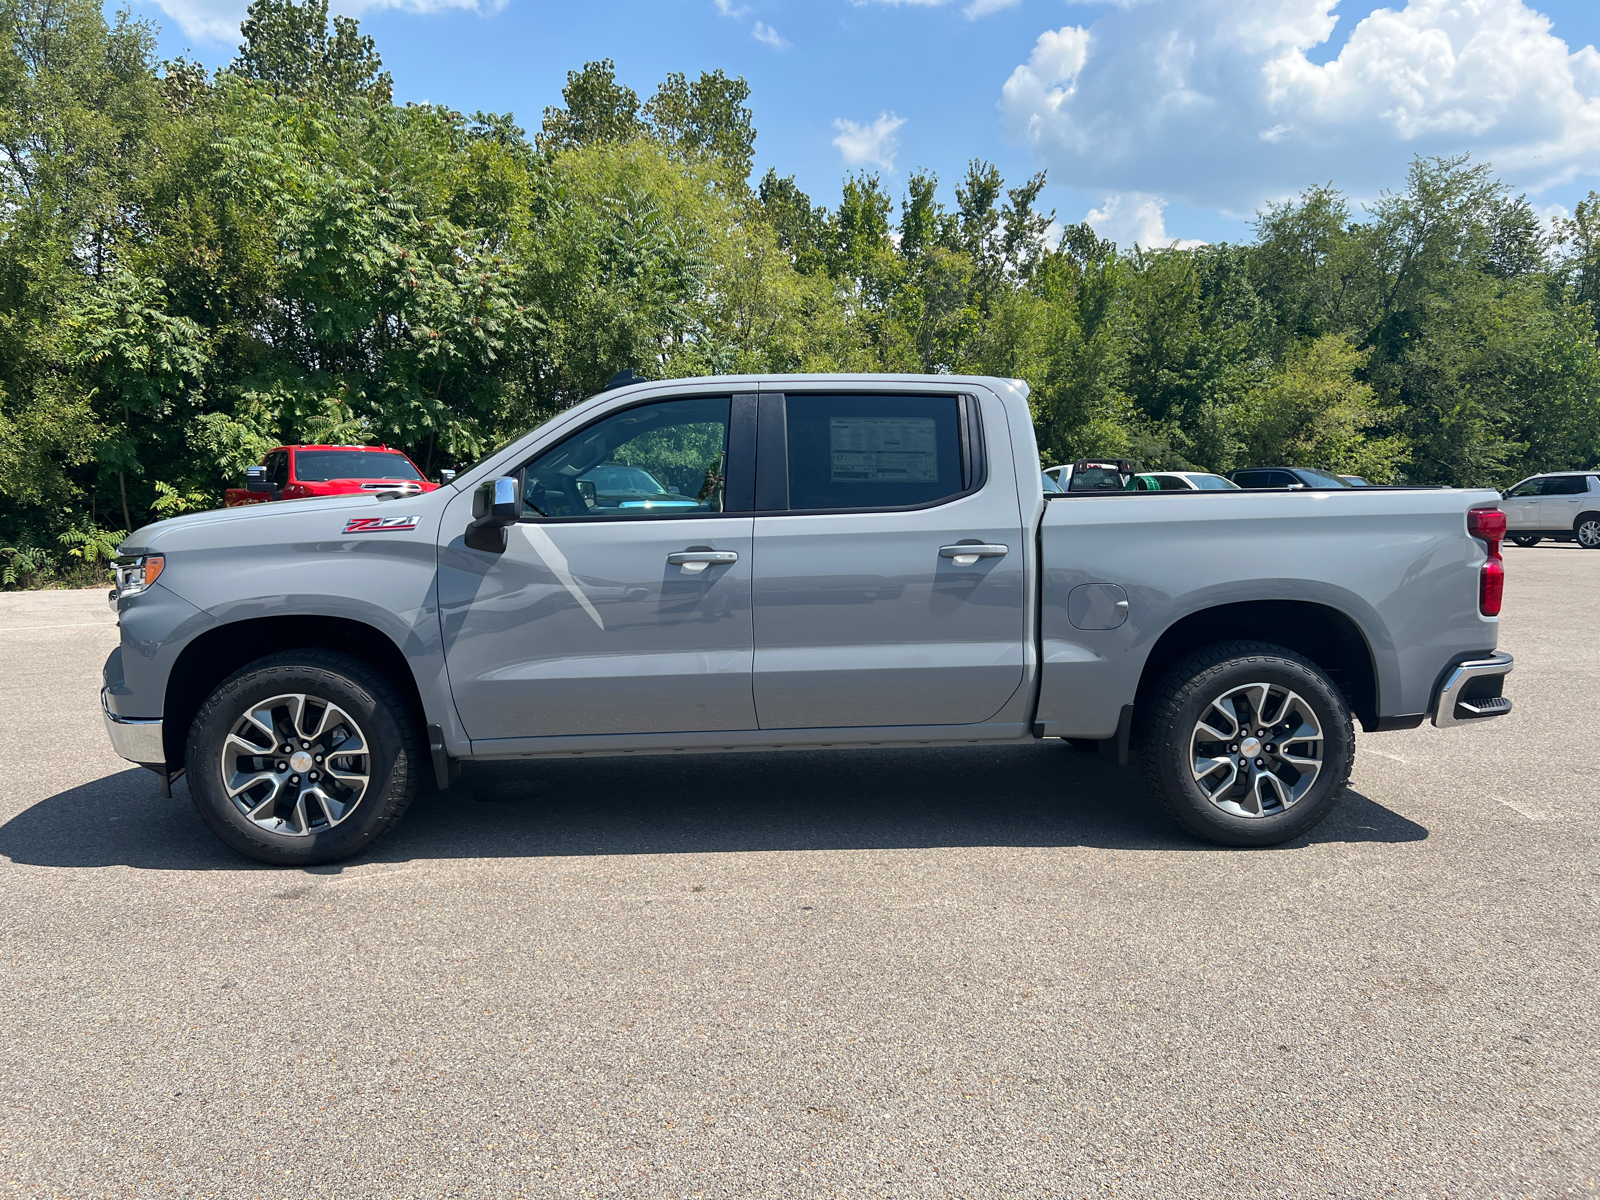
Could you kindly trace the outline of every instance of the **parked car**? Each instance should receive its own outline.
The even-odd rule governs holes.
[[[1529,477],[1505,491],[1501,507],[1506,516],[1509,537],[1517,545],[1530,548],[1543,540],[1578,543],[1583,548],[1600,549],[1600,474],[1593,472],[1557,472]]]
[[[250,468],[245,486],[225,489],[225,508],[282,500],[391,491],[429,492],[440,485],[428,481],[407,455],[384,446],[286,445],[271,450],[261,466]]]
[[[431,493],[384,492],[180,516],[132,532],[115,563],[121,644],[105,662],[102,708],[115,752],[154,771],[167,791],[180,774],[206,826],[240,853],[277,865],[333,861],[359,852],[399,821],[424,774],[446,788],[460,760],[816,747],[1011,744],[1061,737],[1138,766],[1158,801],[1193,834],[1227,845],[1273,845],[1305,833],[1336,805],[1352,772],[1355,720],[1370,731],[1486,721],[1511,709],[1502,687],[1513,660],[1496,649],[1505,519],[1495,490],[1341,489],[1337,492],[1043,490],[1025,386],[1003,379],[951,376],[802,376],[685,379],[617,387],[563,412]],[[640,465],[656,482],[702,480],[691,508],[595,506],[571,484],[604,463]]]
[[[1204,472],[1169,471],[1137,474],[1128,484],[1129,489],[1154,491],[1239,490],[1239,485],[1222,476]]]
[[[1082,459],[1072,464],[1048,468],[1043,472],[1046,476],[1054,479],[1063,492],[1082,492],[1124,490],[1135,473],[1135,465],[1126,460],[1096,460]]]
[[[1315,490],[1334,488],[1345,489],[1354,486],[1339,475],[1315,469],[1294,467],[1274,467],[1270,468],[1243,468],[1230,471],[1226,477],[1242,488],[1254,490],[1265,489],[1292,489]]]

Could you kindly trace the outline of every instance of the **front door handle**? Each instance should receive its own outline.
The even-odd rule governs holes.
[[[730,564],[738,561],[738,553],[733,551],[688,550],[670,553],[667,557],[668,564],[681,566],[685,573],[701,573],[713,564]]]
[[[1008,553],[1008,546],[996,544],[959,544],[941,547],[939,553],[941,557],[951,559],[955,565],[970,565],[982,558],[1003,557]]]

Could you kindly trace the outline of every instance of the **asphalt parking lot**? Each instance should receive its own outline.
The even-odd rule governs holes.
[[[1133,777],[1060,745],[477,765],[449,792],[425,796],[375,853],[341,867],[273,871],[233,856],[204,831],[183,790],[164,801],[151,776],[112,755],[97,710],[98,671],[117,634],[100,592],[0,594],[0,1095],[0,1188],[17,1197],[873,1196],[1542,1197],[1600,1193],[1600,734],[1600,554],[1548,545],[1509,550],[1502,646],[1517,655],[1513,715],[1482,728],[1363,735],[1351,794],[1311,837],[1272,851],[1228,851],[1193,842],[1167,822]]]

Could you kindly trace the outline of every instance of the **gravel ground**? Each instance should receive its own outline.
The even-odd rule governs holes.
[[[470,766],[455,789],[425,797],[376,853],[340,867],[274,871],[241,860],[210,839],[189,804],[111,754],[97,710],[98,667],[117,636],[100,591],[0,595],[0,1096],[0,1188],[24,1197],[860,1196],[1541,1197],[1600,1193],[1600,861],[1597,857],[1600,553],[1512,547],[1502,645],[1517,655],[1513,715],[1484,728],[1363,735],[1351,794],[1314,835],[1274,851],[1223,851],[1190,840],[1165,821],[1131,776],[1059,745]]]

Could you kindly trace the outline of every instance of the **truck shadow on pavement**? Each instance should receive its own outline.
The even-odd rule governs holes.
[[[1136,775],[1052,742],[1020,747],[977,746],[918,750],[815,751],[471,763],[448,791],[424,790],[396,831],[348,864],[468,858],[1006,846],[1216,851],[1177,828],[1149,797]],[[162,799],[150,774],[134,767],[44,799],[0,827],[0,853],[15,863],[61,867],[129,866],[156,870],[263,870],[224,847],[203,827],[180,782],[172,799]],[[1425,839],[1429,830],[1352,790],[1331,816],[1309,834],[1279,849],[1334,842],[1407,842]],[[311,871],[337,873],[337,864]]]

